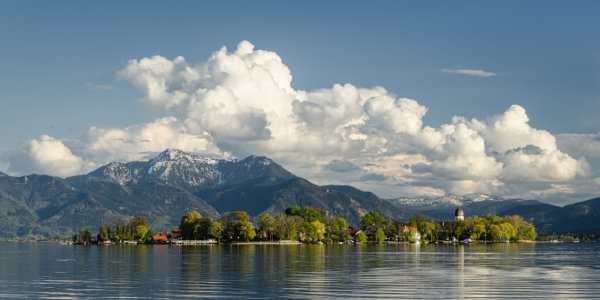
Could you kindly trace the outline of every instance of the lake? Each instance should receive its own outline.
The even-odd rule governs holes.
[[[251,245],[174,246],[166,245],[96,246],[62,245],[54,243],[16,243],[2,242],[0,246],[0,298],[72,299],[77,298],[203,298],[268,299],[277,298],[310,299],[383,298],[391,299],[440,298],[591,298],[600,297],[600,243],[559,243],[500,244],[350,245]]]

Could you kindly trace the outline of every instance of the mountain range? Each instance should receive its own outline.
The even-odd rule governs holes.
[[[168,230],[173,227],[177,227],[182,216],[189,211],[197,211],[202,215],[216,219],[220,214],[230,211],[246,211],[255,220],[262,213],[277,214],[292,206],[310,206],[327,211],[330,215],[344,217],[350,226],[357,227],[363,215],[370,211],[377,211],[387,219],[406,220],[419,214],[438,220],[453,220],[455,207],[460,206],[467,216],[491,213],[499,215],[519,214],[546,231],[578,230],[582,232],[600,230],[598,225],[600,206],[600,198],[560,208],[534,200],[508,199],[479,194],[461,196],[449,195],[435,199],[423,198],[398,198],[385,200],[370,192],[362,191],[351,186],[337,185],[318,186],[291,173],[269,158],[258,156],[250,156],[241,160],[229,159],[215,159],[187,153],[174,149],[167,149],[151,160],[124,163],[112,162],[85,175],[75,176],[64,179],[45,175],[32,175],[15,177],[0,173],[0,237],[21,237],[31,235],[55,236],[73,234],[85,226],[95,230],[107,220],[118,214],[132,217],[147,216],[153,230]]]
[[[33,234],[48,236],[73,234],[83,227],[88,227],[95,231],[105,221],[117,214],[134,217],[147,216],[153,230],[166,230],[177,226],[181,218],[186,212],[194,210],[205,216],[215,219],[221,214],[228,211],[245,211],[255,218],[262,213],[277,214],[292,206],[310,206],[324,210],[335,216],[343,217],[352,226],[358,226],[363,215],[370,211],[377,211],[387,219],[406,219],[410,217],[409,213],[374,195],[366,198],[359,197],[359,190],[349,187],[356,195],[350,196],[333,188],[321,187],[294,175],[267,157],[250,156],[242,160],[213,159],[187,153],[174,149],[167,149],[152,160],[123,163],[113,162],[87,174],[63,179],[56,177],[35,174],[21,177],[0,176],[0,237],[28,236]]]

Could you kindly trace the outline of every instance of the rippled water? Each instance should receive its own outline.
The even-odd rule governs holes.
[[[441,298],[594,298],[600,296],[600,243],[450,245],[324,245],[168,246],[70,246],[51,243],[0,243],[0,298],[35,298],[58,299],[83,298],[211,298],[260,299],[283,298],[317,299],[330,298]]]

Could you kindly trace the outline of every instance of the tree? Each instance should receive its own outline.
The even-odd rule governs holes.
[[[502,231],[500,227],[500,226],[493,224],[489,226],[489,227],[487,230],[487,236],[491,238],[493,240],[498,240],[500,239],[502,235]]]
[[[274,220],[274,231],[276,235],[281,239],[285,239],[296,240],[299,236],[300,232],[304,231],[304,221],[301,217],[294,215],[284,215],[280,213]]]
[[[148,230],[145,236],[145,238],[150,238],[156,235],[155,231],[151,230]]]
[[[414,241],[417,232],[414,227],[410,227],[408,231],[406,232],[405,233],[405,239],[408,241]]]
[[[101,226],[99,232],[99,237],[102,238],[107,238],[109,237],[108,230],[105,226]]]
[[[368,242],[367,241],[367,237],[365,233],[361,231],[356,235],[356,241],[362,243]]]
[[[79,241],[85,243],[87,243],[91,240],[92,234],[91,230],[88,228],[82,228],[79,234]]]
[[[305,206],[303,206],[300,215],[304,220],[305,224],[309,224],[315,221],[317,221],[321,222],[322,220],[321,213],[318,212],[318,211],[311,207]]]
[[[209,235],[215,238],[219,243],[222,236],[224,229],[221,223],[217,222],[213,222],[209,230]]]
[[[367,213],[366,215],[362,217],[361,225],[363,228],[367,226],[368,225],[375,224],[379,224],[385,221],[384,217],[379,215],[377,212],[372,212],[374,211]]]
[[[146,227],[142,225],[137,225],[134,230],[135,232],[134,238],[135,237],[136,237],[140,240],[145,238],[148,231],[147,227]]]
[[[266,238],[273,230],[274,219],[268,214],[263,214],[258,217],[258,219],[257,224],[259,236],[262,238]]]
[[[522,226],[521,226],[519,235],[523,238],[521,239],[531,240],[535,240],[536,236],[537,238],[537,233],[535,232],[535,228],[532,224],[528,223],[527,223]]]
[[[293,206],[295,207],[291,207],[285,210],[285,214],[289,216],[300,216],[301,210],[298,206]]]
[[[307,233],[307,237],[311,239],[313,241],[318,241],[323,240],[324,236],[324,224],[319,221],[312,221],[306,229]]]
[[[386,235],[385,235],[383,230],[380,228],[379,228],[376,233],[375,236],[376,241],[378,242],[382,242],[386,239]]]
[[[433,233],[435,229],[435,225],[433,221],[429,222],[423,221],[425,222],[423,222],[419,224],[421,229],[419,231],[423,234],[429,236],[431,241],[432,232]]]
[[[472,229],[471,234],[472,235],[474,239],[479,240],[482,234],[486,232],[486,230],[485,225],[481,222],[479,222],[474,225]]]
[[[76,233],[72,238],[73,243],[77,243],[78,241],[78,236]]]
[[[254,227],[251,222],[246,221],[241,223],[239,228],[240,236],[247,241],[251,240],[252,239],[256,236],[256,233]]]
[[[201,216],[198,212],[192,211],[193,212],[188,212],[182,219],[180,223],[179,228],[181,231],[182,235],[184,239],[191,239],[193,238],[194,230],[196,230],[196,227]]]
[[[197,233],[200,237],[205,238],[209,236],[210,234],[210,230],[213,225],[214,222],[212,218],[208,217],[204,217],[204,218],[199,219],[197,227],[196,226]]]
[[[516,233],[512,224],[506,223],[504,223],[500,225],[501,228],[504,232],[504,238],[508,240],[514,238],[516,235]]]

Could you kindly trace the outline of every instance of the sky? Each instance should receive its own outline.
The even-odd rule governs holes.
[[[319,184],[349,184],[384,197],[434,197],[450,194],[482,193],[504,197],[531,199],[562,205],[597,197],[600,193],[600,28],[600,2],[511,1],[495,3],[490,1],[366,2],[306,2],[300,3],[220,1],[143,2],[139,1],[92,3],[0,0],[0,172],[18,176],[36,173],[64,177],[87,173],[111,161],[148,160],[168,147],[217,158],[242,158],[248,155],[266,155],[296,174]]]

